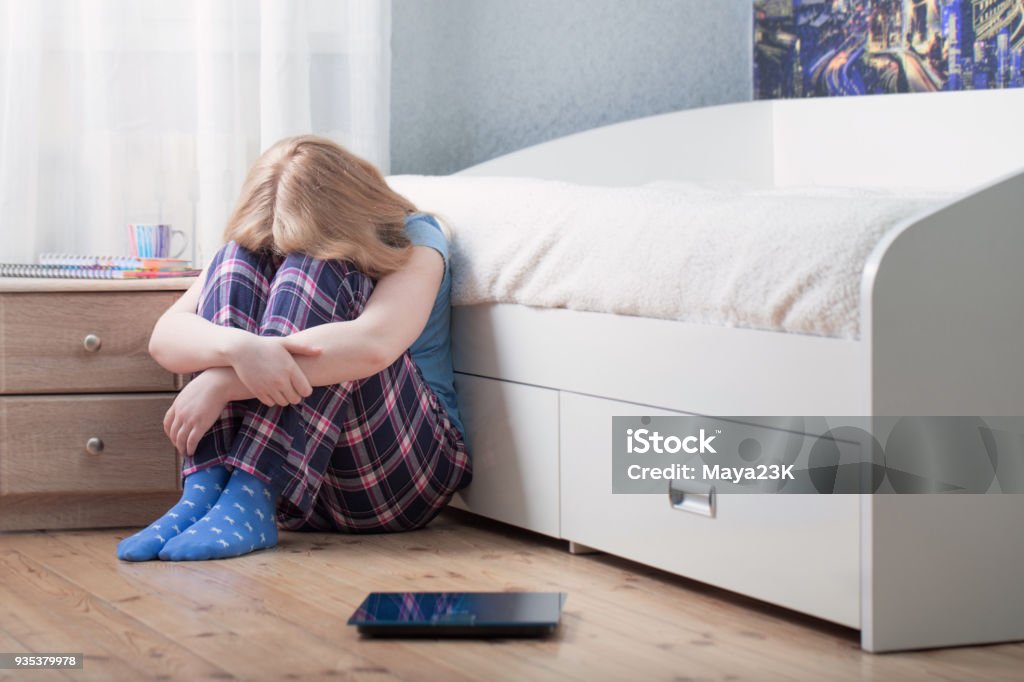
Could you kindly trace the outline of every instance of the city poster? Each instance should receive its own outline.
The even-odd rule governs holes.
[[[754,0],[754,92],[757,99],[923,92],[1023,87],[1022,56],[1024,49],[1024,0]]]

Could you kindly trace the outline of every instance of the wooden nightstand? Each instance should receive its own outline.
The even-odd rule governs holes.
[[[180,493],[180,461],[162,430],[162,419],[183,379],[160,368],[148,355],[148,339],[156,320],[195,278],[135,281],[0,279],[0,530],[129,526],[146,524],[176,501]]]

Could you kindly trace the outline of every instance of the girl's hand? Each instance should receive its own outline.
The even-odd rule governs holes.
[[[311,395],[313,388],[292,355],[315,356],[321,354],[322,349],[297,342],[286,337],[267,337],[249,334],[239,336],[230,352],[232,365],[239,379],[260,402],[267,406],[297,404],[305,397]]]
[[[212,427],[228,403],[227,392],[228,382],[225,373],[232,371],[226,368],[212,368],[201,373],[180,391],[165,416],[163,424],[165,433],[179,452],[192,456],[200,440]]]

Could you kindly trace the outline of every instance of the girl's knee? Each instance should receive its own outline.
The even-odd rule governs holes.
[[[269,292],[274,265],[269,255],[251,251],[233,242],[228,242],[217,250],[206,272],[206,279],[199,297],[198,313],[205,318],[223,326],[238,327],[253,331],[265,305]]]
[[[289,254],[285,258],[271,283],[271,309],[284,307],[294,312],[307,307],[314,308],[321,322],[355,319],[362,312],[373,289],[373,280],[349,261],[329,259],[321,260],[302,254]]]
[[[252,250],[230,240],[218,249],[215,259],[237,261],[249,264],[263,274],[270,276],[276,268],[275,256],[269,252]]]
[[[279,272],[297,271],[303,273],[313,281],[326,285],[330,283],[340,283],[347,279],[364,277],[371,282],[370,278],[360,271],[351,261],[338,259],[319,259],[300,253],[291,253],[284,257]]]
[[[207,269],[207,288],[211,285],[212,281],[225,277],[244,280],[248,279],[265,280],[264,287],[268,284],[276,269],[276,264],[272,255],[264,252],[253,251],[242,246],[233,241],[229,241],[221,246],[215,253]],[[241,272],[251,276],[239,278],[236,276]]]

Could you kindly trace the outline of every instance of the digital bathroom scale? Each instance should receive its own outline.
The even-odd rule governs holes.
[[[348,625],[354,625],[361,634],[380,637],[538,637],[551,634],[559,625],[562,606],[566,598],[566,593],[510,592],[438,592],[392,593],[376,592],[370,594],[348,620]]]

